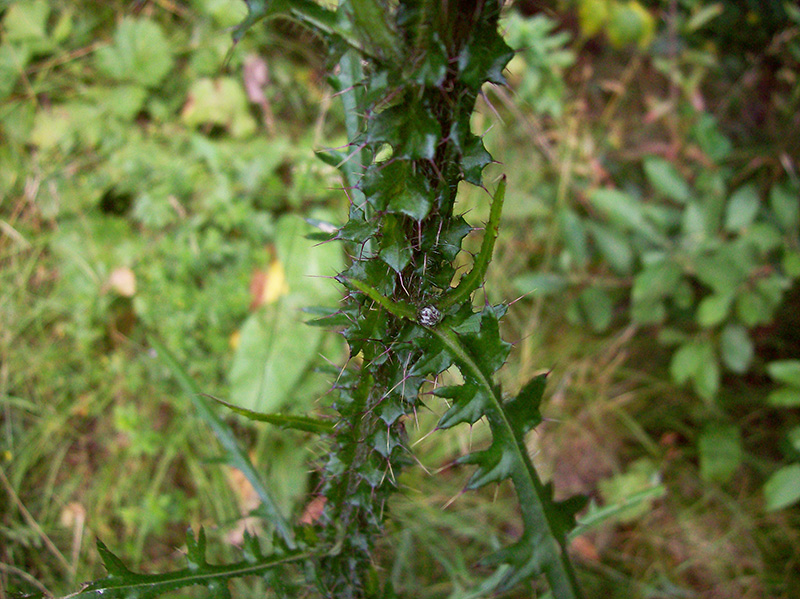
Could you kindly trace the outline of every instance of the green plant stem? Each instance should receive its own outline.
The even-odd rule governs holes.
[[[488,267],[491,262],[495,243],[499,234],[499,228],[506,188],[506,177],[503,175],[493,197],[491,206],[489,220],[487,224],[479,253],[474,262],[472,269],[462,277],[458,285],[444,294],[438,304],[443,309],[468,300],[473,292],[484,282]]]

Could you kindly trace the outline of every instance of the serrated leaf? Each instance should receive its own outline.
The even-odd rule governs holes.
[[[426,180],[412,174],[409,162],[405,160],[395,160],[387,164],[370,168],[360,183],[360,187],[370,202],[377,210],[405,214],[416,220],[422,220],[429,212],[433,202],[434,192],[430,188]]]
[[[98,540],[97,548],[109,573],[107,577],[93,582],[84,587],[80,592],[70,595],[70,599],[95,599],[100,596],[112,599],[148,599],[191,586],[204,586],[210,593],[210,597],[223,598],[230,596],[227,586],[227,580],[237,578],[262,575],[272,569],[289,563],[300,562],[310,558],[311,554],[298,552],[255,558],[225,565],[208,565],[204,559],[190,562],[190,566],[180,570],[159,574],[142,574],[131,571]],[[196,558],[199,554],[201,541],[199,537],[196,543],[190,550]]]
[[[483,372],[490,376],[504,364],[511,347],[509,343],[503,341],[499,333],[499,319],[491,308],[487,307],[481,312],[480,331],[475,334],[465,334],[460,337],[464,346],[472,355]]]
[[[410,262],[412,255],[412,251],[399,220],[391,215],[387,215],[384,220],[381,232],[380,250],[379,255],[382,260],[396,272],[401,272]]]
[[[492,157],[486,149],[481,138],[477,136],[470,134],[463,146],[461,161],[461,166],[465,181],[474,185],[482,185],[482,171],[488,164],[492,162]]]
[[[452,400],[452,404],[438,422],[437,428],[446,429],[461,423],[473,424],[479,420],[485,413],[487,406],[490,405],[491,399],[480,388],[473,384],[466,384],[458,386],[440,387],[434,391],[437,396]]]
[[[510,477],[512,473],[518,465],[508,447],[504,447],[496,440],[487,450],[470,453],[457,461],[461,464],[470,464],[477,465],[477,469],[473,473],[466,485],[466,489],[472,490],[480,488],[492,482],[500,482]]]
[[[187,549],[187,559],[190,570],[197,570],[207,565],[206,558],[206,537],[204,528],[200,527],[198,535],[196,539],[191,529],[188,530],[186,539]]]
[[[367,136],[367,143],[374,145],[387,142],[394,150],[393,157],[410,160],[433,159],[438,144],[441,138],[441,127],[437,119],[432,115],[428,109],[418,104],[414,105],[402,104],[386,109],[374,117]]]
[[[102,561],[104,567],[111,576],[124,576],[131,573],[131,572],[117,556],[111,552],[105,544],[98,538],[96,540],[96,547]]]
[[[379,224],[375,221],[361,221],[353,219],[349,219],[347,223],[338,230],[336,235],[336,239],[358,243],[364,243],[376,234],[379,230]]]
[[[542,374],[533,378],[522,388],[517,396],[503,404],[503,408],[508,418],[516,435],[521,438],[526,433],[540,424],[542,420],[540,406],[546,384],[547,374]]]
[[[513,51],[495,29],[481,28],[477,33],[462,50],[458,57],[458,65],[461,79],[468,87],[478,90],[485,81],[503,85],[505,81],[502,71],[514,55]]]

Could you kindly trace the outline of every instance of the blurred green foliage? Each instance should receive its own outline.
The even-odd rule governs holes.
[[[320,81],[315,40],[287,23],[253,31],[231,52],[229,31],[247,12],[239,0],[152,1],[136,14],[127,1],[21,0],[0,2],[0,425],[0,461],[16,494],[66,555],[77,527],[64,527],[72,500],[97,514],[91,532],[121,541],[115,548],[131,563],[151,563],[183,543],[185,522],[236,522],[242,497],[214,464],[219,454],[159,366],[143,349],[146,330],[157,334],[207,391],[258,409],[305,409],[327,384],[313,372],[320,353],[335,359],[340,347],[302,324],[301,305],[331,303],[333,286],[301,276],[312,255],[321,278],[340,270],[341,255],[307,241],[302,217],[337,223],[344,208],[336,174],[312,156],[320,146],[341,144],[336,101],[331,106]],[[507,294],[530,293],[531,315],[542,300],[567,313],[572,324],[591,330],[578,343],[611,340],[624,325],[635,325],[649,367],[703,399],[674,418],[689,420],[699,474],[710,483],[738,482],[744,465],[755,470],[766,508],[777,511],[796,505],[800,492],[800,427],[794,417],[800,398],[792,320],[800,262],[796,128],[800,13],[789,3],[675,2],[630,2],[582,1],[555,4],[577,8],[581,28],[567,35],[556,14],[508,18],[508,39],[520,50],[508,76],[530,125],[497,103],[512,127],[487,132],[485,145],[514,171],[505,214],[524,240]],[[411,587],[409,572],[467,569],[436,529],[456,530],[473,545],[498,542],[478,525],[489,511],[504,526],[514,518],[476,501],[469,522],[438,509],[451,498],[442,493],[437,506],[403,505],[409,529],[396,537],[403,556],[392,575]],[[80,558],[63,569],[35,528],[2,506],[0,563],[19,566],[60,593],[101,572],[86,537],[76,545]],[[658,474],[678,467],[643,461],[608,476],[597,496],[633,527],[661,493]],[[283,496],[297,504],[308,485],[303,444],[258,436],[243,426],[239,433]],[[269,73],[249,91],[244,72],[248,60]],[[419,565],[411,539],[439,550]],[[4,572],[6,589],[31,591],[36,587]],[[251,291],[271,273],[289,285]],[[262,394],[264,377],[282,377],[277,394]],[[681,391],[667,386],[652,403],[675,402]],[[440,451],[443,464],[460,448],[455,441]],[[630,512],[625,502],[656,489]],[[612,47],[585,43],[604,34]],[[768,444],[773,433],[785,439],[778,448]],[[745,417],[736,397],[749,396]]]

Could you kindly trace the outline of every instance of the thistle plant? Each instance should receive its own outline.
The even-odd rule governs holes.
[[[457,192],[461,181],[483,188],[482,170],[492,159],[479,137],[471,131],[470,118],[484,83],[504,84],[503,69],[513,54],[498,32],[501,0],[398,0],[348,0],[332,11],[308,0],[249,0],[249,17],[235,33],[238,37],[262,18],[285,14],[308,25],[327,41],[333,62],[330,80],[344,103],[349,144],[344,149],[320,152],[320,157],[341,170],[350,200],[349,218],[329,239],[344,243],[351,260],[337,278],[347,292],[342,303],[311,323],[340,331],[348,343],[350,358],[335,382],[333,425],[315,419],[261,414],[233,408],[252,418],[321,434],[331,446],[322,470],[324,510],[312,527],[294,528],[282,518],[264,485],[256,486],[275,532],[272,552],[264,554],[256,538],[247,537],[241,563],[209,566],[205,558],[205,535],[188,537],[188,568],[171,574],[147,575],[132,573],[102,545],[98,545],[110,576],[85,588],[79,596],[148,597],[191,584],[205,585],[213,596],[228,597],[227,579],[256,574],[271,580],[278,595],[294,596],[298,590],[285,581],[301,579],[323,597],[349,598],[394,596],[388,582],[379,580],[371,557],[389,515],[388,500],[398,489],[398,475],[412,461],[404,423],[434,378],[453,366],[462,373],[462,384],[435,387],[432,392],[450,403],[437,428],[445,429],[486,419],[493,435],[489,447],[459,459],[476,467],[466,486],[469,490],[510,479],[515,487],[524,528],[517,541],[482,560],[485,566],[497,565],[503,574],[483,592],[501,591],[543,574],[557,599],[581,596],[566,550],[566,538],[582,501],[554,502],[551,487],[542,483],[531,462],[524,436],[541,422],[540,405],[546,377],[537,375],[513,397],[506,397],[494,375],[506,360],[511,346],[500,337],[499,322],[506,311],[506,305],[474,306],[473,295],[483,285],[497,236],[506,188],[505,178],[489,183],[491,206],[480,249],[467,273],[459,273],[454,262],[473,226],[457,211]],[[181,382],[237,464],[253,482],[258,476],[222,421],[215,415],[193,381],[182,374]]]

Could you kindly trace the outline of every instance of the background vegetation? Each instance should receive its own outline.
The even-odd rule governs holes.
[[[3,1],[0,52],[0,487],[0,592],[71,592],[79,582],[103,575],[92,538],[99,536],[132,566],[157,569],[180,561],[187,525],[207,527],[213,557],[242,542],[243,516],[257,506],[254,493],[237,472],[219,463],[222,451],[147,343],[147,332],[162,340],[206,392],[256,410],[306,412],[323,398],[331,382],[317,367],[342,360],[341,341],[303,323],[302,306],[334,303],[340,291],[326,277],[342,269],[341,249],[307,240],[313,224],[343,222],[348,204],[336,172],[314,157],[314,151],[343,144],[340,108],[325,82],[324,51],[307,31],[284,20],[254,29],[231,51],[230,30],[246,13],[239,0],[154,0],[133,10],[128,2]],[[503,21],[507,39],[519,52],[508,68],[509,88],[487,88],[475,126],[510,179],[503,224],[487,289],[493,301],[515,301],[504,323],[515,348],[501,376],[516,389],[541,367],[553,370],[544,413],[550,420],[533,439],[536,459],[565,496],[579,491],[594,500],[572,545],[589,597],[789,597],[797,585],[800,482],[799,209],[800,14],[780,2],[585,1],[519,4]],[[520,527],[505,485],[481,494],[459,494],[469,474],[451,462],[489,434],[480,424],[430,444],[426,436],[446,408],[433,402],[413,430],[423,464],[404,475],[405,495],[395,504],[396,523],[378,557],[397,588],[410,596],[441,597],[468,586],[474,561]],[[299,518],[314,514],[307,498],[319,449],[294,433],[275,434],[230,417],[251,455]],[[465,188],[462,209],[477,219],[489,217],[484,197]],[[239,590],[250,594],[258,581],[245,581]]]

